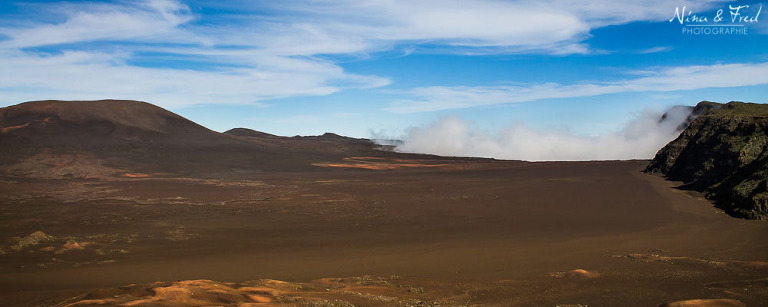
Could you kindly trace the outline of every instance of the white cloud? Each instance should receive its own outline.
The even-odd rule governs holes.
[[[105,40],[110,41],[141,40],[150,41],[154,40],[175,41],[179,38],[190,39],[190,33],[184,33],[179,30],[178,26],[192,20],[192,16],[187,6],[173,0],[145,0],[124,5],[92,4],[84,4],[54,5],[46,9],[50,14],[63,15],[66,21],[59,23],[40,23],[28,28],[8,28],[0,29],[0,34],[8,36],[9,40],[0,42],[0,48],[20,48]]]
[[[86,99],[119,98],[146,100],[169,108],[198,104],[256,104],[260,100],[309,95],[326,95],[348,88],[369,88],[388,85],[390,80],[380,77],[349,74],[333,62],[312,57],[294,57],[286,53],[270,52],[264,48],[243,48],[236,45],[248,45],[250,41],[248,37],[234,43],[236,48],[214,46],[218,39],[217,34],[191,27],[189,23],[194,17],[187,6],[175,0],[143,0],[117,4],[63,3],[40,9],[47,14],[64,17],[61,22],[40,22],[24,27],[2,28],[0,32],[9,39],[0,42],[0,88],[3,92],[3,103],[9,104],[38,99]],[[138,66],[131,63],[142,59],[139,52],[162,52],[171,57],[185,58],[193,64],[211,67],[207,69]],[[33,51],[35,47],[45,47],[53,52]]]
[[[383,77],[348,74],[336,63],[310,56],[296,57],[289,53],[272,52],[264,46],[258,47],[250,46],[254,38],[246,35],[238,41],[231,41],[232,45],[217,46],[222,36],[213,29],[194,28],[190,23],[195,17],[186,5],[176,0],[143,0],[123,2],[117,4],[63,3],[37,8],[47,16],[60,16],[61,22],[40,22],[25,26],[0,29],[8,39],[0,42],[0,89],[4,93],[2,103],[9,104],[38,99],[86,99],[119,98],[146,100],[169,108],[199,104],[257,104],[261,100],[310,95],[327,95],[348,88],[369,88],[387,85],[390,81]],[[207,67],[203,69],[173,67],[171,63],[164,67],[140,66],[132,63],[142,60],[141,52],[162,53],[171,58],[182,59],[196,65]],[[48,52],[35,51],[35,47],[45,47]],[[258,28],[249,33],[259,33]],[[298,40],[294,45],[303,45]]]
[[[583,97],[614,93],[654,91],[666,92],[710,88],[746,86],[768,84],[768,62],[760,63],[719,64],[704,66],[691,66],[663,68],[653,71],[637,72],[645,76],[620,81],[585,84],[565,85],[554,83],[535,84],[516,86],[443,87],[437,86],[416,88],[408,92],[409,95],[421,98],[420,100],[402,100],[394,102],[388,110],[396,112],[408,113],[463,108],[487,105],[527,102],[543,99]]]
[[[327,95],[338,91],[344,87],[373,87],[388,84],[388,79],[347,74],[333,64],[306,60],[292,59],[286,63],[274,61],[266,68],[237,69],[221,72],[136,67],[123,64],[121,59],[109,54],[82,52],[65,52],[60,55],[41,55],[18,52],[0,52],[0,89],[3,93],[3,99],[12,102],[43,99],[93,99],[112,98],[135,99],[159,103],[170,108],[201,104],[252,104],[260,100],[306,95]]]
[[[304,44],[323,46],[328,41],[337,41],[338,49],[326,49],[330,53],[337,51],[348,52],[355,47],[362,52],[404,44],[425,42],[438,46],[451,46],[451,52],[471,53],[528,52],[540,52],[557,54],[580,53],[588,52],[588,47],[580,43],[594,28],[637,21],[661,21],[669,19],[673,15],[675,6],[683,5],[703,11],[714,8],[726,0],[686,1],[671,2],[664,0],[639,1],[622,0],[581,1],[577,0],[531,1],[474,0],[470,3],[459,0],[423,0],[419,1],[399,0],[375,1],[341,0],[319,1],[283,1],[273,6],[277,11],[285,12],[285,20],[277,25],[283,27],[290,24],[293,28],[289,34],[313,37]]]
[[[680,133],[676,129],[687,117],[689,111],[682,109],[672,109],[668,115],[667,120],[660,122],[661,112],[645,111],[626,124],[620,131],[594,136],[582,136],[566,130],[535,131],[524,125],[520,124],[498,131],[490,132],[479,129],[470,122],[454,117],[446,117],[426,127],[416,127],[409,129],[403,143],[397,147],[398,151],[454,156],[487,157],[502,159],[537,161],[618,160],[652,158],[657,151]]]
[[[671,16],[674,8],[668,1],[587,1],[561,0],[549,2],[529,1],[474,0],[471,4],[460,0],[427,0],[417,1],[397,0],[377,1],[333,0],[261,2],[209,3],[204,5],[222,5],[233,11],[251,11],[253,15],[234,17],[222,14],[215,22],[193,14],[187,5],[177,0],[139,0],[110,4],[48,4],[48,14],[63,16],[64,22],[55,23],[42,20],[32,26],[0,29],[0,33],[9,35],[12,39],[1,44],[7,47],[26,47],[104,39],[111,41],[129,40],[143,42],[161,38],[166,41],[235,46],[250,46],[273,55],[299,55],[344,54],[382,50],[401,44],[428,43],[433,45],[475,47],[474,52],[497,51],[525,52],[530,51],[557,53],[586,52],[585,46],[579,43],[596,27],[642,20],[659,21]],[[678,1],[674,5],[687,5],[704,10],[713,8],[718,1]],[[203,23],[189,23],[196,19],[203,19]]]
[[[281,45],[297,52],[312,50],[322,53],[351,52],[368,52],[390,48],[401,45],[428,43],[432,50],[465,54],[512,53],[530,52],[556,54],[586,53],[590,51],[588,46],[582,43],[595,28],[638,21],[666,21],[673,15],[675,7],[685,5],[692,9],[704,11],[716,8],[727,0],[679,1],[672,3],[665,0],[636,1],[626,0],[605,0],[591,1],[569,0],[540,1],[526,0],[511,1],[493,0],[475,0],[470,3],[460,0],[423,0],[419,1],[399,0],[373,1],[345,0],[318,0],[314,1],[282,1],[272,7],[282,14],[283,20],[271,25],[290,30],[281,34],[281,41],[291,42],[302,38],[304,43],[300,48]]]
[[[668,52],[674,49],[673,47],[669,46],[657,46],[659,47],[654,47],[646,49],[641,50],[636,53],[644,54],[657,53],[664,52]]]
[[[244,14],[222,13],[203,15],[194,13],[196,6],[177,0],[129,0],[108,3],[82,2],[55,2],[28,6],[39,11],[34,20],[6,20],[0,28],[0,66],[0,88],[4,92],[3,104],[42,98],[76,99],[118,97],[149,100],[167,107],[205,103],[245,103],[274,98],[308,95],[325,95],[351,88],[373,88],[387,85],[390,81],[384,77],[346,73],[337,62],[324,57],[330,55],[365,57],[377,51],[405,48],[407,53],[420,51],[420,46],[428,45],[432,52],[475,54],[531,52],[550,54],[590,53],[584,41],[595,27],[640,20],[666,19],[673,11],[670,4],[657,0],[642,5],[630,0],[592,2],[561,0],[548,3],[533,1],[476,0],[471,2],[456,0],[386,0],[374,1],[340,0],[207,2],[203,5],[227,5],[226,12],[248,12]],[[568,97],[567,91],[584,92],[607,91],[611,85],[575,86],[545,84],[527,88],[421,88],[412,92],[426,101],[401,102],[397,110],[407,112],[536,99],[535,89],[552,90]],[[145,54],[161,53],[170,58],[182,58],[189,63],[178,65],[161,61],[163,65],[141,64]],[[695,2],[703,10],[711,7],[715,1]],[[431,101],[434,98],[451,98],[444,102]],[[518,90],[530,92],[526,94],[510,94]]]
[[[683,1],[653,0],[635,1],[627,0],[623,1],[607,0],[592,0],[588,1],[576,0],[552,0],[551,6],[567,7],[570,12],[579,16],[583,16],[584,20],[592,27],[601,27],[609,25],[623,24],[635,21],[664,21],[670,19],[674,14],[675,8],[685,6],[689,9],[699,13],[713,9],[719,8],[730,0],[693,0]]]

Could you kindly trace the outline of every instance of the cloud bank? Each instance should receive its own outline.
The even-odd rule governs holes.
[[[622,130],[602,135],[586,136],[577,134],[567,130],[534,131],[521,123],[500,131],[485,131],[477,127],[471,122],[455,117],[446,117],[425,127],[414,127],[409,129],[402,142],[396,149],[403,152],[422,153],[447,156],[484,157],[501,159],[535,161],[567,161],[650,159],[661,148],[679,135],[678,126],[684,122],[691,111],[686,108],[673,108],[667,112],[667,117],[661,122],[662,112],[646,110],[624,125]]]

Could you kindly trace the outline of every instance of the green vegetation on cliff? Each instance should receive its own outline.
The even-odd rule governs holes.
[[[691,121],[690,125],[674,140],[661,149],[645,170],[649,173],[663,173],[670,179],[684,181],[690,189],[705,192],[707,197],[716,201],[717,206],[734,216],[755,219],[768,219],[768,105],[751,103],[731,102],[714,109],[710,102],[703,102],[710,108]]]

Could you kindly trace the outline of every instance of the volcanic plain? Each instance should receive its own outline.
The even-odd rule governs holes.
[[[682,306],[685,302],[699,306],[759,306],[768,304],[768,223],[728,217],[700,194],[679,188],[682,184],[642,173],[649,161],[531,162],[442,157],[396,153],[368,142],[329,134],[317,137],[283,138],[244,129],[221,134],[191,126],[179,118],[140,104],[139,109],[173,118],[174,129],[167,119],[146,124],[87,119],[85,107],[74,117],[47,102],[1,113],[4,122],[0,141],[15,148],[3,151],[4,170],[0,183],[0,305],[7,306],[353,306]],[[183,130],[191,141],[180,145],[182,137],[163,143],[155,135],[168,135]],[[199,130],[202,138],[190,133]]]

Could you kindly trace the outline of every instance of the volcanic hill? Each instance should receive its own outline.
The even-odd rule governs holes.
[[[292,170],[312,168],[311,163],[322,161],[338,161],[352,155],[387,155],[370,140],[348,138],[329,133],[315,137],[281,137],[248,129],[240,128],[221,133],[210,130],[174,113],[146,102],[119,100],[80,101],[50,101],[28,102],[0,109],[0,173],[11,176],[44,178],[91,177],[156,173],[171,173],[183,175],[210,175],[223,172],[258,172],[266,170]]]
[[[705,101],[696,106],[694,110],[699,110],[700,115],[696,116],[678,138],[668,144],[658,152],[645,171],[649,173],[662,173],[670,179],[684,181],[687,188],[707,193],[707,197],[716,201],[717,205],[728,213],[735,216],[754,219],[768,219],[768,105],[738,102],[730,102],[726,104],[717,104]]]

